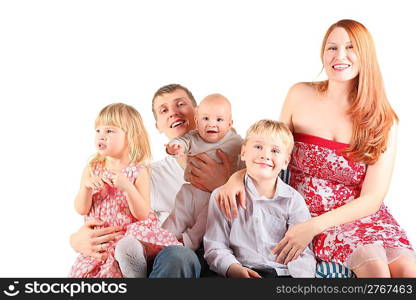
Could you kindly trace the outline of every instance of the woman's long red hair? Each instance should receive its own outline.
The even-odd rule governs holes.
[[[399,120],[397,116],[389,103],[386,95],[380,70],[377,59],[373,40],[367,29],[360,22],[345,19],[337,22],[328,29],[322,43],[321,54],[321,60],[325,50],[328,37],[335,28],[340,27],[346,30],[350,38],[359,60],[359,74],[355,80],[355,84],[350,96],[351,105],[348,112],[352,119],[353,125],[352,139],[348,148],[344,151],[351,160],[368,164],[374,164],[386,149],[389,131],[394,122]],[[318,86],[319,91],[324,92],[328,89],[328,81],[323,81]]]

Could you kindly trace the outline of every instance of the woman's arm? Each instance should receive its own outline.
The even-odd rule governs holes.
[[[360,197],[343,206],[317,217],[316,223],[320,231],[321,232],[330,227],[351,222],[376,213],[379,209],[388,191],[392,175],[396,153],[397,133],[397,129],[395,125],[391,129],[389,135],[388,144],[385,152],[383,153],[375,164],[368,166],[366,174],[361,191]]]
[[[287,125],[291,131],[292,132],[294,132],[293,116],[294,108],[296,108],[296,103],[295,103],[299,93],[303,93],[304,85],[306,84],[302,83],[297,83],[289,89],[288,93],[282,107],[279,119]]]
[[[393,170],[396,152],[396,143],[397,129],[395,124],[390,130],[388,144],[386,150],[380,157],[375,164],[368,166],[366,174],[361,191],[360,197],[338,208],[323,214],[308,221],[294,225],[287,232],[284,238],[275,246],[274,253],[279,254],[276,261],[288,263],[287,258],[301,249],[302,250],[312,241],[313,237],[331,227],[336,226],[354,221],[376,213],[379,209],[387,193],[390,183]]]

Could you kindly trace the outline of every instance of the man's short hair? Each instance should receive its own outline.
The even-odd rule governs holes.
[[[152,110],[155,120],[157,120],[156,113],[154,108],[154,104],[155,98],[162,95],[167,93],[171,93],[179,89],[183,90],[191,101],[194,107],[198,106],[197,105],[197,104],[194,97],[190,91],[185,87],[179,84],[171,84],[160,87],[155,93],[152,100]]]

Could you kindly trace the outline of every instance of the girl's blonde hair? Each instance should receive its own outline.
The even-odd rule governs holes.
[[[339,27],[346,30],[350,38],[359,61],[359,73],[355,81],[354,87],[350,94],[350,101],[351,105],[347,113],[352,117],[353,129],[351,144],[343,151],[351,160],[368,164],[374,164],[386,149],[389,131],[394,122],[399,120],[387,99],[372,37],[366,27],[357,21],[345,19],[337,22],[329,27],[323,40],[321,50],[321,59],[323,62],[323,57],[326,47],[326,43],[330,34],[335,28]],[[325,92],[328,87],[328,81],[318,82],[318,91]]]
[[[102,126],[113,126],[121,128],[126,133],[127,143],[129,150],[129,162],[135,164],[139,163],[144,164],[151,162],[151,153],[149,139],[140,114],[136,109],[131,106],[121,103],[113,103],[103,108],[98,115],[95,121],[95,127]],[[90,161],[90,165],[104,163],[105,159],[106,158],[97,153]]]
[[[294,139],[292,134],[290,130],[283,122],[266,119],[258,121],[252,125],[250,127],[247,131],[245,141],[244,139],[244,144],[246,144],[248,139],[254,135],[270,137],[271,138],[280,140],[286,148],[288,154],[291,154],[294,144]]]

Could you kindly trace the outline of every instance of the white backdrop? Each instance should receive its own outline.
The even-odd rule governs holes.
[[[386,202],[399,222],[407,231],[412,242],[416,246],[416,228],[414,218],[415,200],[412,177],[416,166],[414,159],[415,69],[416,23],[410,1],[263,1],[120,1],[0,1],[0,87],[1,119],[0,226],[2,243],[0,250],[0,277],[65,277],[77,255],[68,244],[69,235],[83,223],[73,208],[73,200],[78,188],[82,168],[94,151],[93,140],[94,135],[93,122],[98,111],[111,102],[124,102],[135,106],[142,114],[151,137],[154,160],[162,158],[164,137],[156,131],[151,111],[151,97],[160,86],[171,83],[181,83],[192,91],[198,101],[207,94],[217,92],[224,94],[232,101],[235,129],[243,135],[250,124],[261,118],[278,118],[281,106],[289,87],[296,82],[317,80],[321,67],[319,55],[321,41],[328,26],[342,18],[356,19],[368,27],[374,37],[389,99],[400,117],[398,155],[392,181]]]

